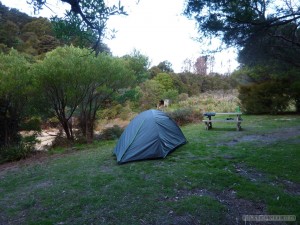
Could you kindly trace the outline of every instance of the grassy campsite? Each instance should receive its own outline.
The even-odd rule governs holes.
[[[242,215],[296,215],[299,219],[300,205],[299,147],[300,125],[300,115],[279,116],[243,116],[243,131],[238,132],[229,124],[216,125],[214,129],[207,131],[202,123],[183,126],[182,131],[188,140],[187,144],[179,148],[164,159],[141,161],[118,165],[112,151],[116,143],[115,141],[96,142],[91,145],[77,145],[71,149],[57,150],[59,153],[44,155],[37,155],[33,158],[2,166],[0,171],[0,217],[3,224],[236,224],[242,224]]]
[[[209,0],[150,1],[74,0],[0,0],[0,225],[79,225],[83,224],[118,225],[274,225],[299,224],[300,217],[300,1],[254,0],[231,1]]]

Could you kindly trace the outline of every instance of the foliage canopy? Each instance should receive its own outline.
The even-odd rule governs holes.
[[[96,118],[97,112],[101,107],[105,107],[118,93],[119,89],[129,87],[133,81],[133,73],[127,68],[123,59],[118,58],[114,58],[104,53],[98,55],[97,57],[90,53],[88,49],[83,49],[72,47],[60,47],[46,54],[46,58],[39,63],[34,65],[32,72],[35,74],[38,85],[41,89],[41,93],[45,93],[45,98],[50,104],[65,132],[68,139],[73,140],[74,138],[72,123],[72,118],[75,114],[79,119],[80,126],[82,134],[89,140],[93,139],[94,125]]]
[[[33,80],[32,76],[28,73],[29,67],[29,63],[26,58],[19,54],[14,49],[8,54],[0,53],[0,121],[0,148],[3,146],[7,146],[18,143],[20,139],[18,132],[20,131],[21,127],[21,123],[25,120],[28,109],[28,105],[27,104],[31,95],[33,91]]]
[[[75,31],[80,31],[90,35],[79,35],[84,38],[94,43],[92,47],[96,54],[100,54],[98,53],[101,52],[101,46],[103,39],[108,32],[106,26],[107,22],[111,16],[116,15],[127,15],[123,7],[120,2],[117,5],[107,6],[104,0],[87,0],[83,1],[77,0],[60,0],[61,2],[69,4],[71,8],[66,14],[64,20],[57,18],[53,21],[59,24],[56,28],[58,29],[62,28],[64,29],[72,27],[76,27]],[[37,12],[47,5],[49,1],[45,0],[29,0],[28,2],[33,6],[36,12]]]
[[[293,52],[293,55],[300,52],[300,35],[299,37],[300,8],[299,1],[293,0],[285,1],[263,0],[188,0],[186,5],[185,16],[194,17],[198,24],[198,27],[201,37],[210,38],[216,37],[221,39],[226,46],[234,46],[245,49],[249,54],[251,48],[251,58],[259,56],[262,51],[258,51],[260,47],[269,48],[268,55],[299,67],[300,65],[299,58],[287,57],[288,53]],[[247,61],[242,62],[247,64]]]

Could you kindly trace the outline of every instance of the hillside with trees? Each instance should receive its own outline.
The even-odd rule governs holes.
[[[8,52],[12,48],[29,55],[36,56],[45,53],[54,49],[60,45],[59,40],[55,36],[51,23],[48,19],[40,17],[38,18],[31,17],[14,9],[10,9],[5,6],[0,2],[0,50],[4,52]]]

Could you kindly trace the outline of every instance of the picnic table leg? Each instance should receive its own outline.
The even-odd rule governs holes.
[[[212,129],[212,122],[208,122],[208,129]],[[211,120],[211,116],[208,116],[208,119]]]
[[[206,125],[205,129],[207,130],[212,129],[212,122],[209,122],[205,121],[205,127]],[[207,116],[208,120],[210,121],[211,120],[211,116]]]
[[[205,122],[205,129],[208,130],[209,130],[209,126],[208,122]]]
[[[241,131],[241,122],[237,122],[237,131]]]
[[[242,119],[240,115],[237,115],[237,131],[241,131],[241,123]]]

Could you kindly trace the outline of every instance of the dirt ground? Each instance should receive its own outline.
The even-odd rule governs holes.
[[[300,136],[300,127],[291,127],[293,128],[288,128],[280,129],[268,134],[247,135],[245,135],[237,139],[235,137],[233,140],[226,142],[220,143],[217,145],[222,145],[233,146],[239,143],[240,142],[251,142],[254,144],[258,143],[259,145],[264,144],[264,145],[269,144],[271,144],[277,141],[284,141],[291,138],[295,137]],[[300,139],[296,140],[298,144],[299,142],[300,144]]]

